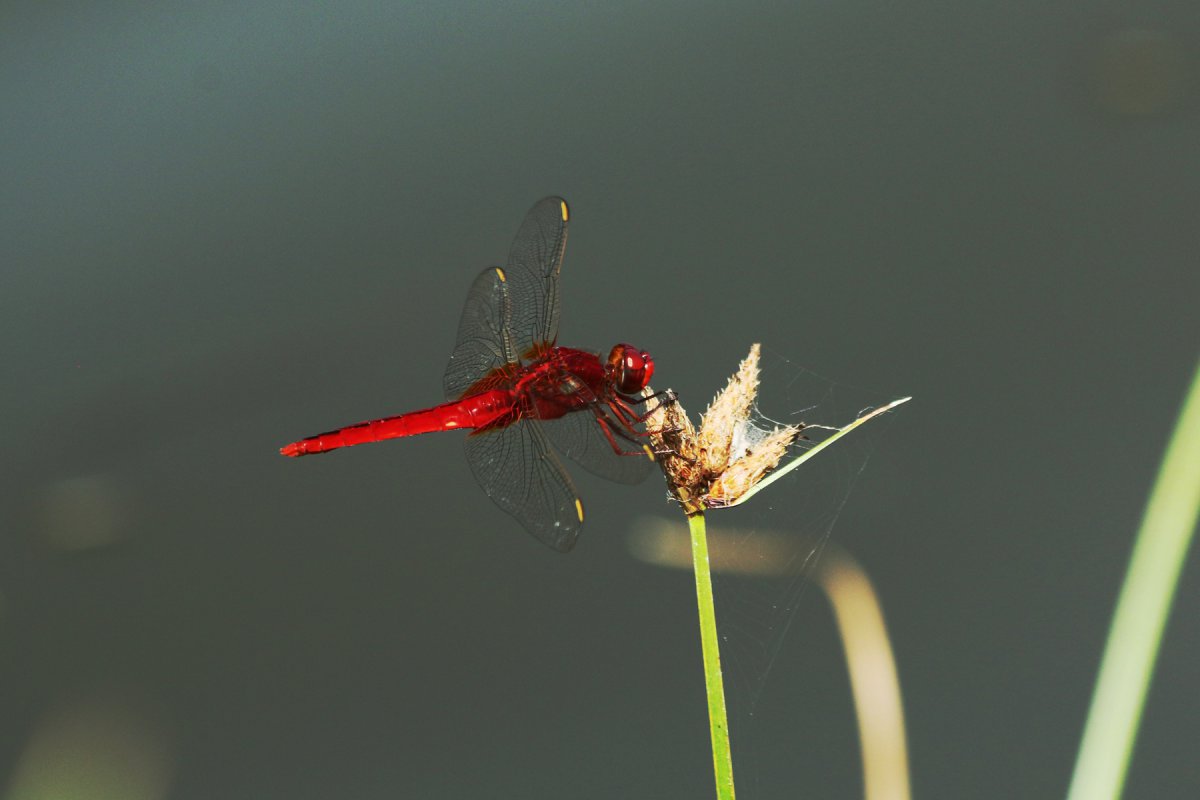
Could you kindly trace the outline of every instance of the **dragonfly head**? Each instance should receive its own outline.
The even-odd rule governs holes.
[[[618,391],[625,394],[635,394],[645,388],[649,383],[654,371],[654,363],[649,353],[622,342],[613,347],[607,360],[608,372]]]

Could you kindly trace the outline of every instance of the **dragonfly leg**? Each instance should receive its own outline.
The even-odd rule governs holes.
[[[677,403],[678,399],[674,390],[668,389],[642,397],[631,397],[621,396],[615,399],[620,402],[613,404],[614,410],[633,434],[647,437],[656,435],[660,437],[679,432],[683,429],[678,426],[665,426],[649,430],[639,431],[632,426],[642,423],[664,407]],[[653,451],[660,456],[666,455],[685,458],[664,444]],[[641,413],[637,413],[632,406],[648,403],[651,399],[659,401]]]
[[[617,455],[628,456],[646,456],[673,455],[674,450],[653,448],[643,443],[640,450],[625,450],[616,442],[617,437],[636,445],[641,438],[663,432],[658,430],[652,431],[639,430],[633,427],[633,423],[621,415],[622,411],[627,414],[632,413],[610,403],[608,408],[612,411],[612,416],[601,407],[595,409],[596,420],[613,450]]]
[[[630,408],[657,400],[658,402],[648,408],[645,414],[639,416],[639,420],[643,420],[655,411],[667,405],[671,405],[677,402],[677,396],[673,389],[666,389],[643,396],[635,396],[623,395],[619,396],[626,406]]]
[[[659,454],[647,445],[641,445],[641,449],[635,450],[626,450],[617,441],[618,437],[634,445],[638,444],[637,438],[645,433],[633,429],[622,419],[614,419],[601,408],[596,408],[595,413],[596,420],[603,434],[615,453],[620,456],[653,457]]]
[[[638,435],[649,435],[642,432],[633,431],[633,426],[644,422],[664,406],[674,404],[678,400],[673,390],[668,389],[643,397],[615,396],[609,399],[608,404],[623,423],[634,433]],[[654,405],[641,412],[636,411],[632,406],[644,404],[652,400],[659,400]]]

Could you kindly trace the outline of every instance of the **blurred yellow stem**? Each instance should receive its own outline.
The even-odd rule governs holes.
[[[858,722],[863,767],[864,797],[868,800],[908,800],[911,796],[909,782],[907,750],[901,696],[896,667],[880,603],[868,577],[859,564],[844,550],[832,545],[824,555],[816,579],[825,591],[833,609],[842,640]]]

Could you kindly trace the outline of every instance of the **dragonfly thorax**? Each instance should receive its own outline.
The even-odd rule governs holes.
[[[607,359],[607,371],[610,379],[620,393],[627,394],[635,394],[644,389],[649,383],[654,371],[653,360],[648,352],[621,342],[613,347]]]

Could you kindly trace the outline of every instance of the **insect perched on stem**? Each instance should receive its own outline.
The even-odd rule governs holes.
[[[665,397],[645,391],[655,369],[650,353],[623,342],[613,346],[605,359],[594,352],[557,345],[560,312],[559,279],[566,244],[569,214],[565,200],[550,196],[532,206],[514,240],[506,266],[484,269],[470,287],[459,326],[457,340],[444,376],[445,404],[352,425],[299,440],[281,448],[282,455],[298,457],[371,442],[443,430],[468,429],[465,454],[475,477],[488,496],[542,542],[563,553],[573,549],[584,519],[583,503],[554,448],[599,476],[623,483],[636,483],[648,475],[654,461],[644,424],[651,410],[663,407]]]

